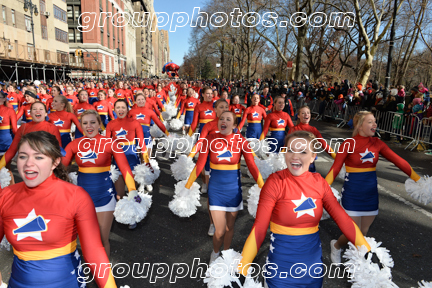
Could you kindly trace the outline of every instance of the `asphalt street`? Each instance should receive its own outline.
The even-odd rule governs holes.
[[[110,237],[111,249],[111,262],[115,266],[114,273],[118,287],[128,284],[131,288],[148,287],[206,287],[202,279],[212,250],[212,238],[207,235],[209,220],[207,209],[207,194],[201,195],[201,205],[196,214],[189,218],[179,218],[169,210],[168,204],[173,198],[175,180],[170,173],[170,164],[174,161],[158,155],[157,160],[161,169],[161,175],[154,185],[154,189],[152,193],[153,203],[146,218],[133,230],[129,230],[127,226],[114,222],[112,228]],[[417,282],[423,280],[432,281],[432,205],[423,205],[411,199],[405,191],[404,184],[407,176],[391,163],[381,157],[377,170],[380,198],[380,211],[367,236],[376,238],[385,247],[389,249],[395,263],[392,273],[394,282],[400,287],[418,287]],[[242,180],[245,209],[239,213],[235,226],[235,231],[232,248],[240,253],[255,219],[247,212],[247,200],[248,190],[255,182],[247,176],[245,163],[242,161]],[[415,171],[422,175],[432,174],[432,156],[428,156],[421,152],[404,150],[404,146],[398,146],[387,142],[395,152],[410,163]],[[329,219],[319,222],[324,264],[330,265],[330,241],[340,236],[341,232],[333,220]],[[311,125],[316,126],[326,139],[333,138],[348,138],[352,133],[346,128],[336,128],[336,123],[311,121]],[[8,283],[13,257],[12,252],[0,251],[0,269],[4,280]],[[316,164],[318,172],[325,177],[332,164],[332,158],[321,153]],[[324,278],[324,287],[351,287],[346,275],[343,279],[331,278],[327,274]],[[263,267],[269,248],[269,232],[254,261]],[[342,180],[337,178],[332,186],[340,191],[342,186]],[[95,283],[90,283],[87,287],[96,287]],[[126,273],[129,265],[131,273]]]

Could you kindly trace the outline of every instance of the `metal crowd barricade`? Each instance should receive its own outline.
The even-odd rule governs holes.
[[[404,149],[408,149],[412,144],[413,146],[410,151],[414,150],[420,143],[420,137],[422,133],[422,122],[417,115],[411,114],[407,116],[400,113],[394,112],[385,112],[377,111],[375,115],[380,133],[385,132],[403,138],[411,139],[411,142]],[[429,130],[430,133],[430,127]]]
[[[336,126],[339,128],[344,127],[354,116],[355,114],[361,110],[361,107],[357,105],[355,106],[351,106],[347,105],[345,109],[343,121]]]
[[[432,133],[432,119],[424,118],[423,118],[421,122],[420,127],[419,139],[418,139],[421,145],[426,144],[432,145],[432,141],[431,137]]]

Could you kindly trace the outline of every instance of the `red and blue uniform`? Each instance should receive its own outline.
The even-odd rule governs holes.
[[[87,102],[81,102],[77,104],[76,104],[73,109],[74,109],[74,112],[78,119],[81,120],[81,114],[83,113],[87,110],[95,110],[94,106],[92,105]],[[80,130],[76,130],[75,133],[75,140],[84,136],[82,132]]]
[[[1,105],[0,108],[0,154],[4,154],[9,148],[13,140],[13,135],[17,134],[17,120],[15,110],[12,108]]]
[[[247,118],[248,124],[246,134],[246,138],[254,138],[259,139],[262,133],[262,123],[261,125],[262,120],[266,118],[268,116],[267,115],[264,109],[258,105],[254,106],[247,107],[243,115],[242,121],[240,123],[238,128],[241,132],[241,130]]]
[[[116,89],[115,91],[115,95],[116,95],[118,99],[125,99],[130,107],[134,106],[133,105],[133,99],[131,99],[131,92],[129,90],[123,89]]]
[[[98,113],[101,118],[103,126],[102,129],[104,130],[107,125],[108,125],[109,121],[115,119],[114,115],[112,110],[111,103],[106,100],[101,100],[93,103],[93,105],[95,109]]]
[[[184,100],[185,101],[187,97],[187,95],[179,95],[176,97],[175,106],[177,108],[181,108],[183,104]]]
[[[83,275],[81,269],[81,258],[77,249],[77,236],[79,235],[80,243],[86,262],[95,276],[94,279],[99,287],[110,288],[115,288],[116,286],[107,255],[101,241],[98,222],[92,201],[88,195],[83,189],[51,175],[41,184],[32,188],[27,187],[24,182],[7,187],[0,193],[0,239],[4,234],[13,247],[14,255],[11,276],[8,287],[24,288],[31,287],[37,288],[84,287],[78,280],[78,276]]]
[[[58,129],[59,130],[62,141],[62,147],[65,148],[72,141],[71,138],[70,132],[72,123],[74,123],[76,127],[76,129],[83,133],[83,132],[78,119],[74,114],[63,110],[64,111],[56,111],[49,114],[48,115],[48,122],[49,122],[55,125]]]
[[[242,117],[243,111],[247,110],[246,109],[243,105],[239,104],[231,104],[229,107],[229,111],[230,111],[234,112],[237,118],[237,124],[240,124]]]
[[[233,212],[238,211],[243,209],[241,182],[241,174],[240,170],[241,156],[243,156],[250,171],[260,188],[264,183],[260,173],[254,162],[254,156],[248,146],[248,142],[239,134],[233,133],[229,135],[224,135],[220,133],[214,133],[207,136],[204,141],[195,168],[191,173],[185,187],[190,188],[204,167],[208,156],[210,160],[210,178],[208,186],[208,190],[210,210]]]
[[[318,227],[324,207],[350,241],[359,247],[363,245],[370,249],[360,230],[355,223],[344,211],[333,194],[330,187],[320,174],[307,172],[299,176],[293,176],[287,168],[269,176],[261,191],[255,222],[245,243],[239,268],[243,275],[247,275],[247,270],[257,254],[266,236],[267,230],[270,224],[271,238],[271,244],[267,260],[265,277],[268,288],[281,287],[300,287],[321,288],[323,279],[322,253]],[[302,269],[307,269],[308,274],[293,268],[299,267],[297,263],[302,263]]]
[[[378,214],[378,210],[379,198],[377,185],[376,166],[380,155],[397,166],[402,171],[415,181],[419,181],[420,177],[411,167],[408,162],[392,151],[384,142],[377,138],[373,137],[364,137],[357,134],[355,137],[345,140],[341,145],[331,168],[326,177],[327,182],[331,185],[345,162],[346,170],[345,181],[342,190],[342,194],[341,205],[350,216],[372,216]]]
[[[32,120],[31,113],[30,115],[31,109],[31,105],[33,105],[29,103],[21,106],[20,107],[17,112],[17,118],[18,122],[19,120],[22,116],[22,121],[26,123],[31,122]]]
[[[9,92],[7,95],[7,99],[10,105],[12,105],[13,109],[16,111],[18,110],[19,104],[22,98],[23,97],[19,94],[14,92]]]
[[[201,133],[201,129],[202,131],[204,125],[209,122],[215,119],[216,119],[216,113],[213,106],[213,101],[209,101],[211,102],[204,102],[199,104],[195,106],[193,114],[193,120],[190,126],[189,132],[189,136],[192,136],[199,122],[199,133]]]
[[[129,117],[138,121],[142,128],[143,133],[146,146],[148,147],[148,146],[152,145],[152,138],[150,132],[150,122],[153,121],[168,137],[169,133],[168,131],[164,125],[159,119],[156,114],[153,110],[143,107],[132,108],[128,113],[128,117]]]
[[[178,113],[177,118],[178,119],[181,117],[179,116],[185,114],[184,123],[185,125],[190,126],[193,121],[195,108],[200,102],[199,100],[192,96],[191,97],[187,97],[182,103],[181,109],[180,109]]]
[[[41,122],[31,122],[22,124],[17,131],[9,148],[3,156],[0,161],[0,169],[6,166],[10,162],[17,152],[19,143],[22,137],[23,136],[28,133],[38,131],[45,131],[55,136],[59,143],[61,148],[62,143],[59,131],[56,126],[46,121]]]
[[[290,116],[286,112],[280,111],[273,111],[265,117],[264,127],[261,135],[259,140],[263,140],[267,134],[269,128],[271,132],[269,139],[273,140],[269,142],[270,152],[275,153],[279,153],[281,148],[284,144],[285,132],[286,126],[290,129],[294,127]]]
[[[90,88],[85,90],[87,91],[89,96],[88,101],[91,105],[92,104],[97,101],[98,101],[98,99],[97,95],[99,91],[99,89],[95,88]]]
[[[156,92],[156,97],[160,100],[162,104],[169,103],[169,98],[164,90],[160,90],[162,91]]]
[[[46,105],[47,108],[48,106],[48,100],[54,98],[51,95],[47,94],[38,94],[38,95],[40,102],[41,102]]]
[[[137,151],[137,147],[140,147],[143,154],[145,162],[147,163],[148,159],[146,146],[144,140],[144,136],[143,131],[140,124],[137,120],[131,118],[125,117],[124,119],[118,118],[109,122],[106,128],[106,137],[111,138],[121,144],[125,155],[132,170],[134,169],[136,165],[140,164],[139,152]],[[114,161],[114,164],[117,165],[117,161]],[[135,141],[138,140],[138,143]]]

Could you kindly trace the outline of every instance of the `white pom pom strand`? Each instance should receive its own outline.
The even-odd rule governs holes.
[[[262,177],[264,180],[268,178],[273,172],[273,163],[270,162],[266,160],[259,159],[258,157],[254,157],[254,160],[257,167],[260,172]],[[248,168],[247,173],[251,179],[252,178],[253,178],[252,174],[250,172]]]
[[[188,157],[185,155],[181,155],[170,167],[172,172],[172,176],[178,181],[187,180],[190,174],[194,168],[195,164],[192,159]]]
[[[5,187],[9,186],[12,179],[10,173],[10,171],[5,167],[3,167],[0,171],[0,182],[1,188],[5,188]]]
[[[183,126],[183,122],[178,119],[172,119],[170,122],[170,126],[171,130],[175,131],[179,131],[182,127]]]
[[[150,168],[145,163],[143,164],[136,165],[133,171],[135,181],[137,181],[141,186],[149,185],[153,184],[155,180],[159,177],[160,173],[160,169],[156,160],[152,159],[150,159],[150,164],[153,170],[153,173]]]
[[[418,282],[419,288],[432,288],[432,282],[427,282],[423,280],[420,282]]]
[[[415,200],[420,202],[425,205],[429,204],[432,200],[432,177],[426,176],[425,176],[416,182],[412,179],[408,178],[405,183],[405,188],[408,194]]]
[[[70,172],[68,175],[69,178],[72,184],[77,185],[77,179],[78,177],[77,172]]]
[[[169,203],[169,207],[172,212],[176,215],[180,217],[189,217],[195,214],[197,210],[197,207],[201,205],[199,201],[200,197],[200,187],[197,183],[193,183],[190,189],[185,188],[187,181],[186,179],[175,184],[174,199]]]
[[[157,125],[153,125],[152,127],[151,125],[150,132],[151,136],[155,138],[160,138],[164,136],[166,134],[162,131],[161,131]],[[167,126],[166,128],[168,129]]]
[[[118,179],[120,175],[120,172],[115,165],[111,165],[110,170],[110,177],[113,183],[115,183]]]
[[[152,196],[144,193],[138,193],[137,192],[138,196],[132,199],[128,199],[126,196],[117,202],[116,207],[114,212],[114,216],[117,222],[128,225],[132,225],[139,222],[145,218],[150,207],[152,203]]]
[[[249,192],[248,201],[248,211],[252,217],[256,218],[257,206],[258,206],[261,189],[262,188],[259,188],[258,184],[255,184],[249,189],[248,194]]]

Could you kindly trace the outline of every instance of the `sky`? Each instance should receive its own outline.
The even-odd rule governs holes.
[[[170,31],[169,34],[170,56],[171,60],[176,64],[181,65],[183,61],[183,57],[187,52],[189,48],[188,40],[190,34],[192,30],[191,25],[191,20],[193,13],[194,7],[203,7],[205,0],[154,0],[154,8],[155,12],[166,12],[169,16],[169,22],[163,27],[158,28]],[[173,18],[172,15],[176,12],[183,12],[187,13],[189,17],[189,21],[187,25],[183,27],[177,27],[174,32],[170,32],[174,30],[176,21],[181,23],[181,19],[177,16]],[[173,23],[172,27],[170,30],[171,20]]]

